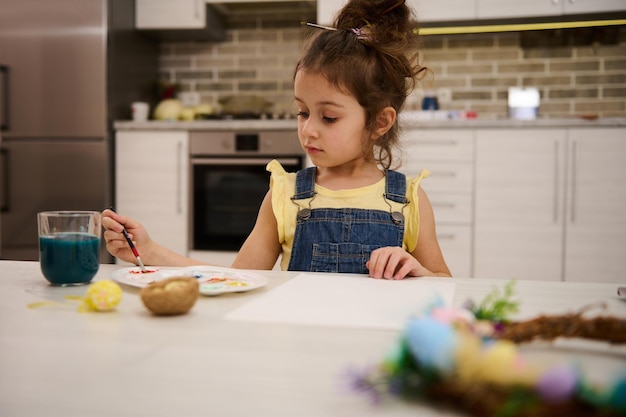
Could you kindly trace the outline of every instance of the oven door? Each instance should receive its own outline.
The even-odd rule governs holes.
[[[192,202],[193,214],[191,222],[192,250],[238,251],[254,226],[261,203],[269,188],[269,179],[270,173],[266,171],[266,165],[273,159],[277,159],[288,172],[296,172],[304,167],[304,157],[300,156],[276,158],[255,156],[245,157],[195,157],[191,158],[192,176]]]

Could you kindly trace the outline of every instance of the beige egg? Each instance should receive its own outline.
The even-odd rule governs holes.
[[[194,305],[199,295],[199,285],[197,279],[192,277],[173,277],[160,281],[154,282],[141,290],[140,295],[142,301],[146,307],[155,315],[178,315],[187,313]]]

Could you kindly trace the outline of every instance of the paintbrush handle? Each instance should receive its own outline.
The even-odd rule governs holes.
[[[134,255],[140,267],[142,272],[146,272],[146,269],[135,246],[132,241],[132,240],[125,227],[124,227],[122,231],[123,234],[128,243],[130,248]],[[117,213],[113,208],[113,207],[108,208],[112,211]]]

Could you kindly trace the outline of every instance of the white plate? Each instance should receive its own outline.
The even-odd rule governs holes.
[[[145,287],[153,282],[176,276],[181,275],[181,269],[164,268],[156,267],[146,267],[146,270],[151,272],[146,273],[142,273],[140,267],[129,267],[114,271],[112,276],[115,281],[128,285],[141,288]]]
[[[206,295],[217,295],[225,293],[240,292],[244,292],[256,289],[267,285],[267,278],[262,275],[253,272],[228,268],[209,266],[192,266],[183,269],[185,275],[193,276],[198,279],[200,285],[199,288],[201,294]]]
[[[179,269],[152,267],[146,267],[146,269],[152,272],[146,273],[142,273],[139,267],[130,267],[114,271],[113,278],[117,282],[136,287],[143,288],[153,282],[158,281],[176,276],[186,276],[198,278],[200,293],[204,295],[217,295],[225,293],[238,292],[245,292],[265,286],[268,280],[262,275],[248,271],[212,266],[193,266]]]

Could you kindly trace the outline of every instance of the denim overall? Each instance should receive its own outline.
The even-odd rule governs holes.
[[[299,271],[368,274],[365,264],[369,260],[371,252],[377,248],[389,246],[402,246],[405,222],[403,214],[398,211],[393,211],[389,203],[390,211],[368,209],[348,208],[321,208],[315,209],[305,208],[298,200],[315,198],[315,186],[316,168],[312,167],[297,172],[296,180],[296,192],[291,201],[299,207],[293,245],[288,270]],[[410,202],[406,198],[406,178],[402,173],[386,170],[385,175],[386,182],[384,198],[406,205]]]

